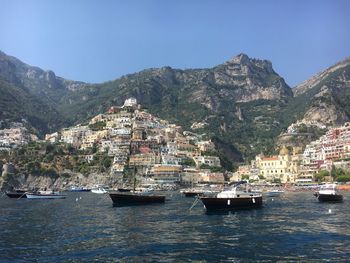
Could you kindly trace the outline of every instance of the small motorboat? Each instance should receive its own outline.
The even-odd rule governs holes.
[[[314,194],[320,202],[342,202],[343,200],[343,195],[342,195],[338,193],[336,188],[336,184],[325,184],[320,187],[319,191]]]
[[[109,192],[103,187],[101,186],[97,186],[91,189],[92,194],[93,193],[98,194],[104,194]]]
[[[81,186],[72,186],[69,190],[69,191],[74,192],[87,192],[92,190]]]
[[[202,202],[207,210],[207,211],[228,210],[233,210],[249,208],[257,208],[262,206],[262,195],[258,193],[254,193],[246,191],[242,191],[237,189],[240,185],[248,183],[245,181],[240,181],[235,184],[229,188],[216,194],[216,196],[210,197],[212,196],[207,197],[205,196],[199,197]]]
[[[59,193],[61,192],[49,191],[40,191],[36,192],[28,192],[26,193],[27,199],[62,199],[66,198],[66,195]]]

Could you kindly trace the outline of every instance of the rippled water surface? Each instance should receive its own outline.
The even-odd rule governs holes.
[[[310,192],[294,193],[285,193],[282,197],[265,198],[263,208],[254,210],[246,210],[221,214],[206,214],[201,202],[190,211],[194,198],[186,198],[175,192],[168,192],[168,201],[164,204],[134,207],[113,207],[109,196],[90,193],[68,193],[67,199],[59,200],[42,200],[10,199],[4,196],[0,198],[0,262],[78,262],[82,261],[113,262],[184,262],[188,261],[207,262],[287,261],[336,262],[349,262],[350,254],[350,192],[344,193],[345,198],[343,203],[319,203]]]

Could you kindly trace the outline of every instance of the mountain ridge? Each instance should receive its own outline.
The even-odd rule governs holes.
[[[305,88],[291,89],[280,75],[276,74],[270,61],[252,58],[242,53],[212,68],[187,69],[175,69],[168,66],[157,68],[146,69],[132,74],[128,74],[116,79],[97,84],[71,81],[57,76],[51,71],[44,71],[36,67],[27,69],[20,74],[16,70],[16,63],[11,63],[6,66],[6,57],[0,55],[0,77],[3,81],[8,80],[10,84],[28,93],[44,107],[53,108],[53,112],[47,114],[56,116],[56,125],[52,125],[38,129],[41,135],[48,132],[86,120],[114,105],[120,105],[127,98],[134,97],[152,113],[162,118],[181,125],[187,129],[206,134],[210,138],[217,137],[224,142],[235,147],[248,159],[260,152],[273,152],[275,140],[291,124],[304,117],[309,109],[311,115],[322,115],[322,110],[330,110],[329,104],[338,109],[345,108],[345,114],[341,115],[341,110],[331,112],[327,118],[330,124],[340,123],[349,119],[348,111],[343,101],[339,102],[342,96],[333,97],[327,107],[317,105],[321,101],[327,100],[329,92],[320,93],[320,88],[310,84],[322,82],[316,80],[316,75],[314,82],[304,82]],[[322,76],[322,80],[330,84],[335,77],[338,82],[338,94],[343,92],[342,85],[350,79],[346,66],[333,68]],[[342,69],[346,69],[343,83],[337,77]],[[42,123],[46,123],[41,112],[37,117]],[[11,82],[11,73],[21,80]],[[339,116],[337,121],[330,120],[333,115]],[[3,107],[3,111],[12,111]],[[195,123],[204,124],[197,127]],[[334,88],[328,87],[328,91]]]

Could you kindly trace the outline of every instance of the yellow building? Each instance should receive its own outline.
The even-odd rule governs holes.
[[[129,160],[129,165],[132,166],[151,166],[155,164],[159,164],[160,162],[160,156],[153,153],[149,153],[145,154],[140,154],[130,155]]]
[[[295,150],[293,155],[290,155],[288,149],[285,147],[283,147],[280,152],[279,155],[275,156],[265,157],[260,155],[256,157],[255,164],[259,171],[260,176],[263,176],[266,180],[271,181],[278,179],[283,183],[289,182],[294,183],[297,177],[299,166],[301,156]]]

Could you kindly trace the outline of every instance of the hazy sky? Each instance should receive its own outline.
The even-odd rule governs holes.
[[[34,1],[0,0],[0,50],[31,65],[53,70],[56,74],[65,78],[90,82],[100,82],[115,79],[125,74],[137,72],[145,68],[167,66],[178,68],[203,68],[212,67],[223,62],[240,53],[245,53],[251,57],[271,60],[275,71],[283,77],[289,85],[293,86],[350,55],[350,1],[330,0],[257,1],[183,0],[152,0],[126,1],[50,0]]]

